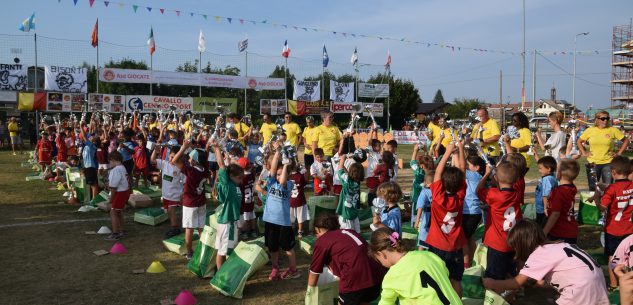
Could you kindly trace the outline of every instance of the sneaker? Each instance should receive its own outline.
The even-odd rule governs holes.
[[[303,238],[303,234],[300,230],[297,235],[298,240],[299,239],[302,239]]]
[[[119,233],[120,238],[125,237],[129,236],[128,235],[128,231],[124,230]]]
[[[187,253],[186,255],[186,259],[189,260],[191,260],[193,257],[193,253]]]
[[[278,272],[279,272],[278,268],[272,268],[271,272],[268,278],[269,278],[270,282],[271,281],[279,280],[280,278]]]
[[[289,268],[284,272],[281,275],[281,279],[287,280],[288,279],[295,279],[300,277],[301,275],[297,268],[293,270]]]
[[[121,239],[120,233],[111,233],[111,234],[107,236],[104,240],[111,241],[119,241],[117,240]]]
[[[176,236],[180,233],[178,228],[171,228],[165,233],[165,237],[168,239],[172,237]]]

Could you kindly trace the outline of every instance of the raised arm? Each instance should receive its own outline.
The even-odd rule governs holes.
[[[448,160],[451,156],[455,148],[455,146],[452,142],[447,148],[445,153],[440,161],[437,166],[434,178],[434,181],[438,181],[441,180],[441,176],[446,166],[446,164]]]

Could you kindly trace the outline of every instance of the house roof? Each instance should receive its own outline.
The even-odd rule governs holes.
[[[446,103],[419,103],[417,108],[416,110],[416,114],[431,114],[437,111],[442,109],[448,105],[450,104]]]

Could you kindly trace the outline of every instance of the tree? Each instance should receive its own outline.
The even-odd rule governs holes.
[[[433,100],[433,103],[445,103],[445,102],[441,89],[438,89]]]
[[[471,109],[477,109],[483,102],[476,98],[462,98],[460,99],[455,99],[451,104],[444,108],[444,111],[448,114],[450,119],[462,119],[467,117]]]

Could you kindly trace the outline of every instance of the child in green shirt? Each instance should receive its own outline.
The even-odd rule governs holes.
[[[346,155],[340,155],[339,168],[337,174],[340,180],[342,187],[336,212],[339,216],[340,228],[354,230],[360,234],[360,225],[358,217],[358,210],[360,203],[360,184],[364,179],[364,169],[362,165],[358,163],[352,163],[349,167],[349,172],[346,172],[345,165]]]

